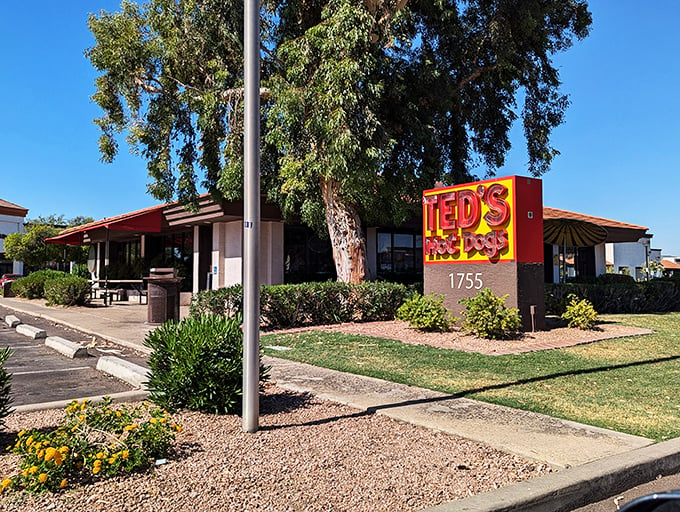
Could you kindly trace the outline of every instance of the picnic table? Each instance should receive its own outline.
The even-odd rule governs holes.
[[[95,293],[98,288],[103,294],[104,304],[106,306],[112,303],[115,295],[116,300],[120,300],[121,290],[120,285],[128,285],[133,289],[137,291],[139,295],[141,304],[143,297],[147,297],[147,302],[149,300],[144,288],[144,281],[141,279],[100,279],[98,280],[90,280],[90,282],[93,286],[93,293]]]

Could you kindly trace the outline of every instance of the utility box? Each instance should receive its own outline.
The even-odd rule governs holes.
[[[151,268],[149,277],[144,278],[147,284],[148,299],[147,318],[147,324],[161,324],[169,320],[179,320],[180,316],[180,284],[183,278],[176,277],[175,272],[173,268]]]

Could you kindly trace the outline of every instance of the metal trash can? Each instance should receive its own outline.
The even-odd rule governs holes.
[[[12,281],[4,283],[3,284],[2,296],[7,297],[14,297],[15,295],[12,291],[11,289]]]
[[[183,278],[175,277],[174,269],[170,268],[154,268],[150,270],[150,276],[144,278],[147,284],[148,297],[147,318],[147,324],[161,324],[169,320],[179,320],[180,316],[180,284]]]

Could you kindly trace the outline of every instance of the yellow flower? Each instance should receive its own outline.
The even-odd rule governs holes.
[[[167,422],[167,418],[161,418],[160,421],[161,424],[165,424]]]
[[[182,427],[181,426],[177,424],[173,424],[173,429],[178,433],[182,431]]]
[[[150,421],[151,424],[155,424],[157,421],[157,419],[155,418],[151,418]]]
[[[129,455],[129,451],[127,450],[123,450],[121,453],[121,458],[126,459],[128,459]]]
[[[102,452],[98,452],[96,455],[96,458],[99,459],[103,459],[107,456]]]
[[[133,430],[137,428],[137,424],[133,423],[132,424],[126,425],[124,428],[125,431],[129,431]]]
[[[122,412],[119,410],[116,411],[116,416],[119,417],[123,416],[122,415]]]
[[[101,468],[102,462],[102,460],[98,459],[94,461],[94,467],[99,468]]]
[[[59,448],[59,452],[63,454],[67,454],[69,451],[69,447],[67,446],[61,446],[63,447]]]
[[[34,474],[38,472],[39,470],[39,468],[38,467],[34,465],[35,466],[31,466],[28,471],[30,474]]]
[[[27,477],[29,473],[29,471],[27,468],[22,471],[22,475],[25,477]]]
[[[39,482],[42,483],[46,482],[47,478],[47,474],[43,473],[41,473],[38,477]]]
[[[83,415],[79,415],[78,418],[80,422],[84,422],[85,420],[85,416]]]
[[[100,472],[101,471],[101,467],[99,466],[95,466],[92,471],[94,475],[95,474],[96,474]]]
[[[45,453],[45,450],[43,449],[41,449],[37,451],[36,454],[38,458],[38,459],[42,459]]]
[[[116,462],[116,458],[115,457],[111,457],[106,461],[110,464],[114,464]]]
[[[55,458],[55,454],[58,453],[56,449],[52,447],[50,447],[46,449],[45,454],[45,461],[49,461]]]
[[[38,442],[34,444],[35,451],[36,450],[38,450],[44,445],[40,442]]]
[[[64,488],[67,487],[68,484],[67,479],[62,479],[62,480],[59,485],[60,488]]]
[[[22,430],[18,433],[18,437],[21,437],[26,434],[26,430]]]
[[[12,483],[11,479],[7,478],[7,479],[2,480],[1,485],[3,489],[8,488]]]
[[[32,435],[27,439],[26,444],[27,446],[31,446],[34,440],[33,436]]]
[[[60,466],[63,463],[64,459],[62,454],[58,451],[56,451],[53,458],[54,462],[56,466]]]

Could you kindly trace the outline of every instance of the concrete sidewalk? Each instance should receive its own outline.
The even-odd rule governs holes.
[[[539,510],[544,511],[570,510],[618,492],[623,488],[652,479],[658,474],[668,474],[680,470],[680,441],[675,440],[655,445],[651,440],[533,413],[447,395],[433,391],[325,369],[275,358],[267,357],[265,362],[272,367],[272,380],[279,386],[289,390],[308,393],[358,408],[478,441],[507,452],[549,464],[560,471],[549,476],[506,487],[494,492],[436,507],[437,511],[472,510]],[[143,341],[146,333],[154,327],[145,323],[147,306],[132,303],[101,307],[73,308],[47,307],[42,303],[14,298],[0,298],[0,305],[22,314],[37,316],[146,353]]]

